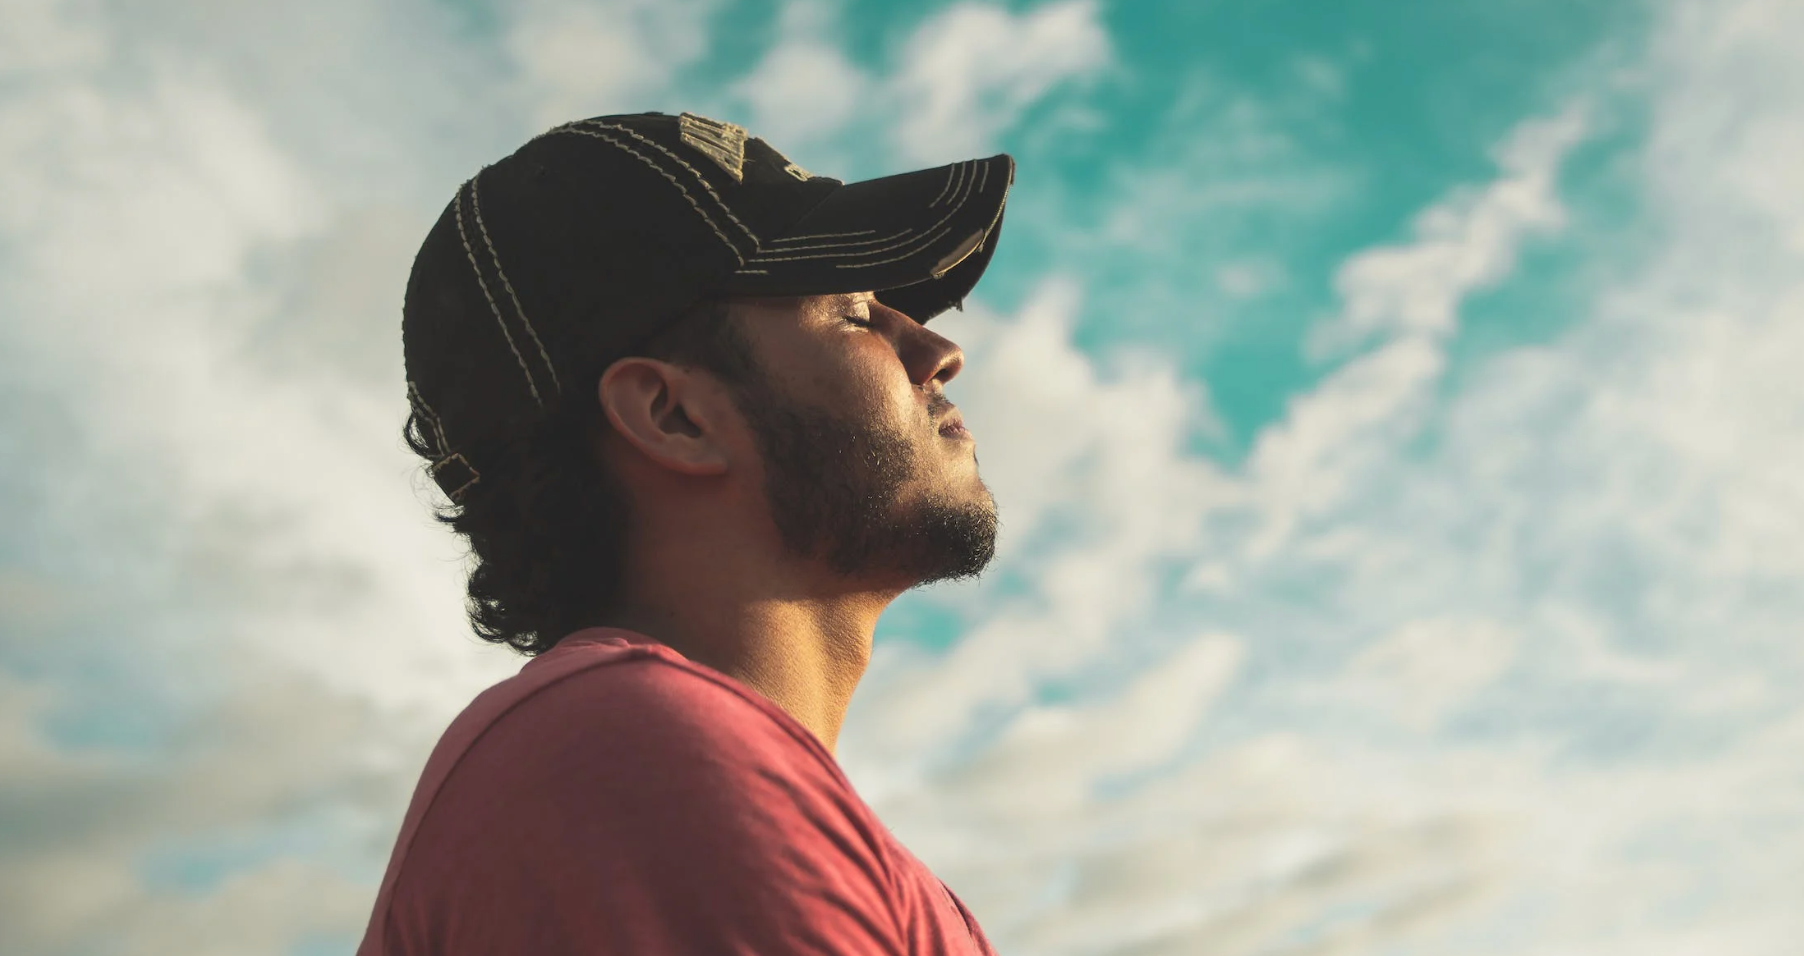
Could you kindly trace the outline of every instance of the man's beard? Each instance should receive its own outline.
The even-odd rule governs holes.
[[[823,560],[834,573],[850,576],[898,576],[922,584],[975,577],[994,557],[999,518],[987,490],[979,497],[961,501],[937,488],[905,502],[900,495],[921,468],[918,449],[903,432],[857,423],[822,409],[811,408],[780,393],[767,379],[745,383],[740,392],[742,411],[752,428],[766,468],[765,494],[785,549],[797,557]]]

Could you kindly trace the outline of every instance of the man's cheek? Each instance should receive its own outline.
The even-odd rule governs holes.
[[[854,377],[845,410],[859,414],[860,419],[891,431],[916,425],[921,415],[914,391],[905,381],[892,381],[867,369],[864,374]]]

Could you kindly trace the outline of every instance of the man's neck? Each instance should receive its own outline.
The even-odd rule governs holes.
[[[771,580],[781,569],[769,566],[756,574],[709,573],[660,575],[656,585],[647,580],[607,623],[643,634],[669,646],[691,660],[726,674],[756,689],[810,731],[832,754],[852,695],[869,662],[876,621],[896,592],[829,593],[819,597],[820,587],[796,588],[796,583]]]

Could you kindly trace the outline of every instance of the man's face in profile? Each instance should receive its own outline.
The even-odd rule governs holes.
[[[845,295],[735,301],[730,308],[752,346],[759,373],[740,390],[740,406],[764,464],[763,484],[771,513],[786,548],[798,556],[822,560],[836,574],[914,585],[977,575],[993,558],[998,522],[993,497],[978,475],[974,440],[940,387],[958,372],[963,357],[955,345],[898,311],[884,307],[869,292]]]

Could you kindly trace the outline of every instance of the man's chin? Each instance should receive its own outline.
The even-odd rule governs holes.
[[[913,519],[914,532],[909,543],[912,576],[918,586],[944,581],[974,578],[988,567],[995,555],[999,521],[992,499],[985,488],[980,500],[955,503],[949,502],[928,503]]]

